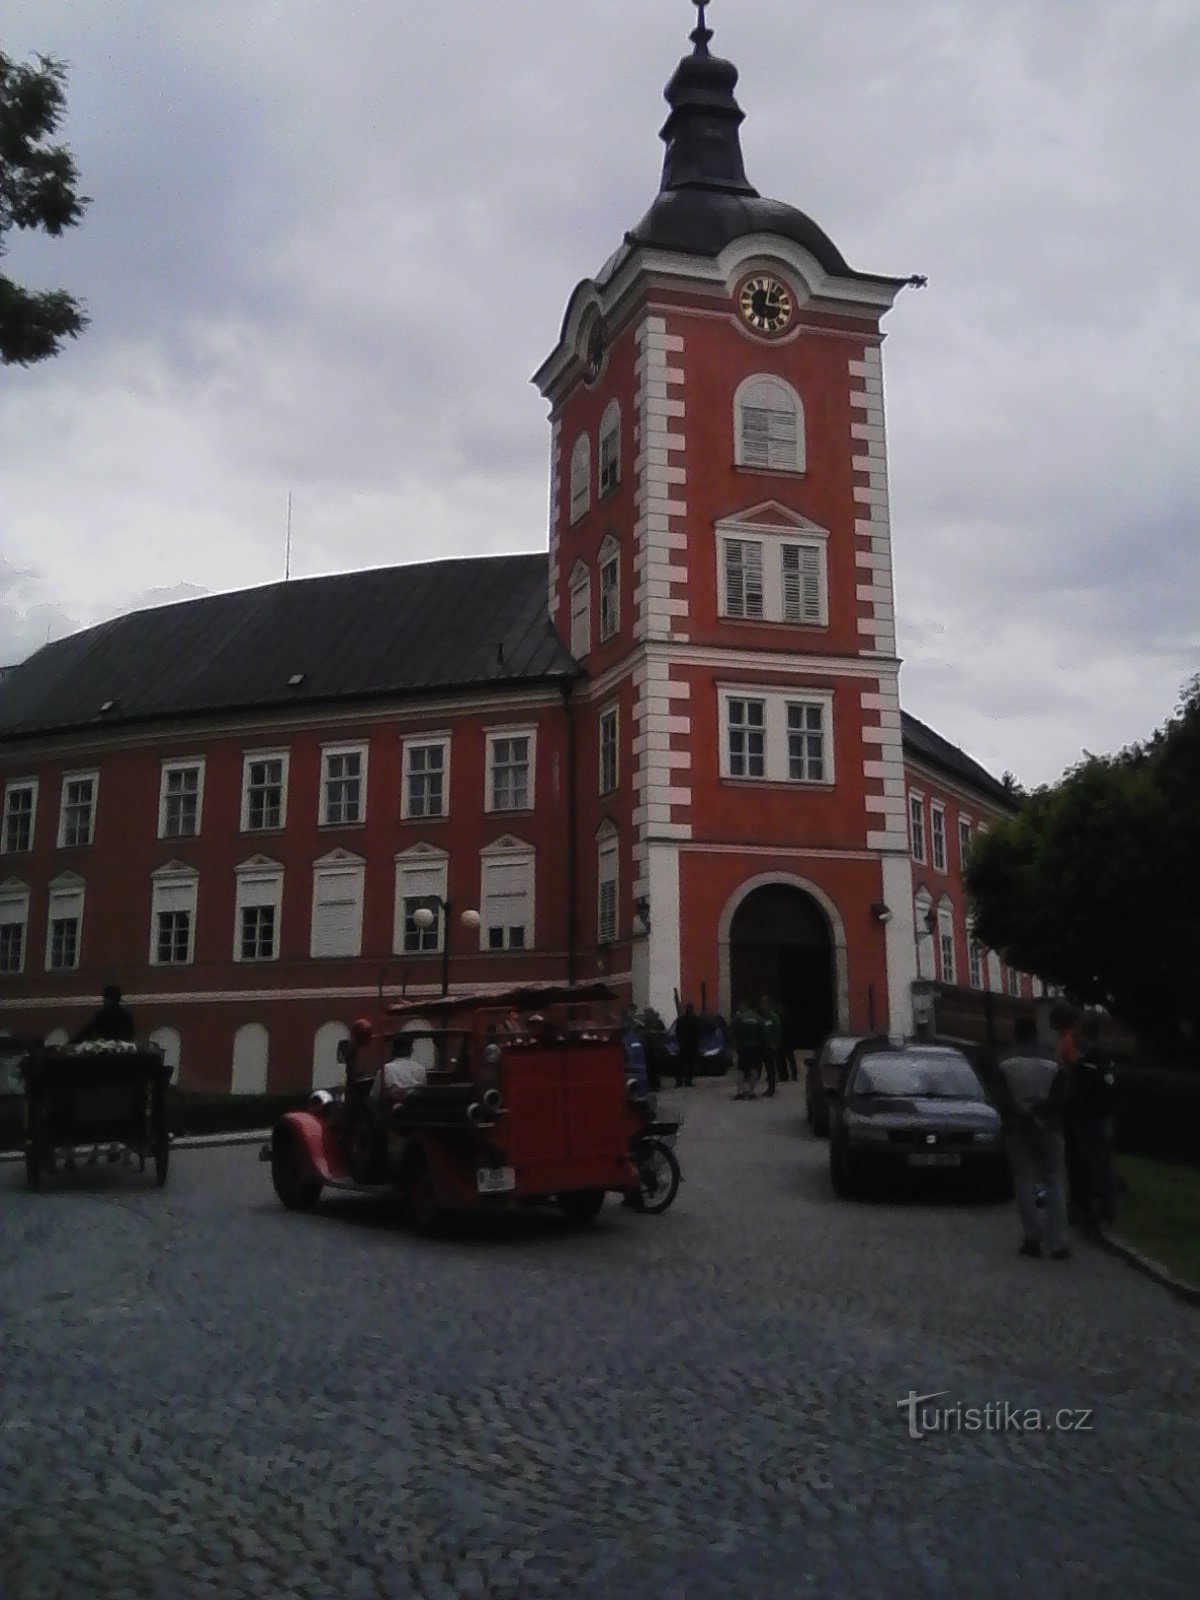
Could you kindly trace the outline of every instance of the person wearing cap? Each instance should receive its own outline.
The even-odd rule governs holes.
[[[92,1017],[73,1037],[73,1043],[101,1040],[121,1042],[132,1042],[135,1038],[134,1022],[131,1012],[121,1004],[122,990],[114,984],[105,987],[102,993],[102,1004]]]

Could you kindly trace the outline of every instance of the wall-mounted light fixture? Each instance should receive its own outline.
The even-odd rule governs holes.
[[[870,908],[871,914],[874,919],[881,924],[886,924],[892,919],[892,913],[889,907],[883,902],[874,902]]]
[[[648,898],[643,896],[634,902],[635,931],[644,934],[649,934],[651,925],[650,918],[650,903]]]

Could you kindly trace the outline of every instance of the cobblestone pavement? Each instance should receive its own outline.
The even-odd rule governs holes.
[[[839,1204],[829,1193],[825,1149],[802,1128],[797,1087],[768,1103],[733,1105],[724,1083],[666,1097],[688,1116],[679,1146],[687,1180],[671,1213],[643,1219],[610,1203],[592,1229],[574,1234],[550,1214],[430,1242],[411,1237],[382,1204],[328,1195],[307,1217],[283,1212],[252,1146],[178,1152],[165,1192],[125,1169],[84,1169],[28,1196],[19,1166],[0,1167],[0,1594],[7,1600],[268,1597],[272,1600],[719,1600],[788,1597],[1193,1597],[1200,1551],[1200,1318],[1115,1259],[1083,1245],[1068,1264],[1017,1259],[1013,1208],[946,1197]],[[1091,1432],[936,1433],[913,1441],[897,1402],[910,1392],[948,1391],[941,1405],[1093,1408]]]

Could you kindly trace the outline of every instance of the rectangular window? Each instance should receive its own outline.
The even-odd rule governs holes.
[[[444,932],[444,902],[447,894],[448,860],[444,855],[420,854],[414,856],[397,856],[396,862],[395,908],[393,949],[396,953],[425,954],[440,952],[443,948]],[[425,907],[433,913],[434,921],[429,928],[419,928],[414,919],[415,913]]]
[[[601,842],[598,848],[597,940],[599,944],[608,944],[616,941],[618,918],[618,841],[614,837]]]
[[[743,405],[741,409],[742,437],[742,464],[770,469],[795,469],[797,461],[797,417],[793,409],[756,407]]]
[[[728,742],[730,775],[737,777],[765,777],[765,702],[760,700],[730,699],[728,703]]]
[[[264,960],[273,958],[275,953],[276,911],[274,905],[251,905],[241,907],[240,946],[240,960]]]
[[[763,550],[760,542],[730,538],[724,540],[726,614],[731,617],[762,619],[764,614],[763,566]]]
[[[781,547],[783,620],[790,623],[819,625],[823,620],[822,589],[823,551],[819,546],[784,543]]]
[[[618,748],[619,714],[617,706],[612,706],[601,712],[599,720],[599,792],[602,796],[616,790],[618,783]]]
[[[322,749],[320,824],[327,826],[356,826],[365,820],[365,782],[367,753],[365,746]]]
[[[924,807],[923,796],[910,792],[909,803],[911,846],[913,859],[919,864],[926,864],[926,851],[924,821]]]
[[[155,964],[185,964],[190,960],[191,914],[185,910],[159,912],[157,919]]]
[[[0,975],[15,975],[24,972],[29,901],[27,892],[23,890],[19,892],[10,892],[0,895]]]
[[[577,659],[583,659],[590,652],[590,581],[585,578],[572,584],[570,590],[570,653]]]
[[[163,765],[160,791],[159,838],[195,837],[199,834],[203,768],[202,762],[186,763],[171,762]]]
[[[77,880],[50,886],[49,897],[45,963],[48,971],[70,970],[79,967],[84,907],[84,888]]]
[[[945,872],[947,864],[946,851],[946,833],[944,808],[936,803],[931,803],[930,813],[931,823],[932,864],[936,871]]]
[[[310,953],[313,958],[356,957],[361,953],[365,866],[356,860],[336,865],[318,865],[314,866],[310,940]]]
[[[824,754],[824,723],[822,704],[788,703],[787,710],[789,777],[792,781],[809,782],[823,782],[825,769]]]
[[[1021,984],[1020,973],[1010,966],[1006,966],[1007,991],[1010,997],[1019,998],[1021,993]]]
[[[533,755],[534,739],[531,733],[488,734],[487,741],[488,763],[487,808],[490,812],[528,810],[533,804]]]
[[[441,739],[427,742],[405,741],[403,754],[404,784],[402,815],[409,819],[440,817],[446,815],[447,793],[448,740]]]
[[[599,459],[599,494],[602,498],[617,487],[619,475],[619,427],[611,427],[601,435]]]
[[[983,965],[983,954],[980,943],[972,936],[968,942],[969,972],[969,981],[971,989],[982,990],[984,986]]]
[[[5,792],[3,827],[0,833],[0,848],[5,854],[29,852],[33,843],[37,788],[36,780],[22,783],[8,785]]]
[[[245,759],[244,769],[242,819],[242,831],[274,830],[284,827],[286,807],[287,756],[285,752],[248,755]]]
[[[602,642],[612,638],[619,629],[619,560],[615,558],[605,562],[599,569],[599,617],[600,637]]]
[[[941,981],[950,984],[955,983],[955,963],[954,940],[953,932],[943,929],[939,932],[939,950],[941,969]]]
[[[971,836],[970,820],[960,817],[958,823],[959,859],[960,873],[965,873],[969,860]]]
[[[485,949],[496,951],[526,949],[533,945],[534,857],[532,853],[505,852],[500,856],[483,858],[481,868],[481,941]]]
[[[67,775],[63,783],[59,838],[59,847],[76,847],[91,844],[93,833],[97,774]]]

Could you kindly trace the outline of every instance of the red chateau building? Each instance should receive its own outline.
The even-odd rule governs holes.
[[[669,84],[661,192],[603,269],[572,293],[558,341],[534,379],[551,406],[550,540],[546,554],[446,561],[272,585],[129,615],[49,645],[0,680],[0,1019],[9,1032],[75,1030],[113,980],[192,1089],[286,1089],[329,1080],[349,1020],[371,1009],[381,969],[411,992],[601,973],[636,1003],[673,1016],[675,992],[729,1010],[742,995],[781,995],[809,1040],[831,1029],[910,1031],[916,979],[936,980],[945,999],[1031,986],[971,942],[959,873],[972,833],[1008,807],[1001,784],[899,706],[880,323],[904,282],[852,270],[822,229],[793,207],[758,196],[743,172],[734,66],[713,56],[703,19]],[[423,903],[438,913],[429,930],[412,919]]]

